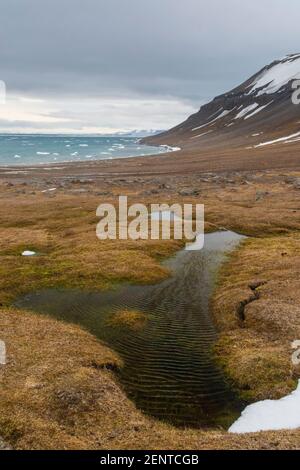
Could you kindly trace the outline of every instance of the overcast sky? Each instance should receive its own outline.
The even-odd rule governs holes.
[[[234,87],[268,63],[289,53],[300,52],[300,15],[299,0],[253,0],[249,2],[237,0],[117,0],[0,0],[0,79],[5,81],[7,89],[6,105],[0,105],[0,132],[81,132],[90,133],[149,128],[163,129],[177,124],[211,98]]]

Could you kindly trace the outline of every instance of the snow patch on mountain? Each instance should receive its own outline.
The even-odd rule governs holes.
[[[256,97],[265,94],[270,94],[278,92],[281,88],[292,80],[296,79],[300,79],[300,54],[295,54],[293,55],[287,56],[278,63],[276,63],[269,68],[264,70],[251,84],[251,88],[248,93],[249,94],[256,92]]]
[[[293,141],[290,139],[294,139],[299,136],[300,136],[300,132],[298,132],[287,136],[283,137],[273,140],[265,142],[259,144],[254,146],[254,148],[257,148],[273,144],[281,142],[287,143]]]
[[[235,108],[228,110],[224,110],[221,114],[212,120],[205,124],[198,127],[192,129],[192,131],[195,131],[207,126],[211,125],[212,124],[218,120],[226,116],[234,110]]]
[[[259,105],[258,103],[254,103],[242,109],[235,117],[235,119],[239,119],[243,117],[258,107]]]
[[[295,106],[291,98],[294,92],[292,85],[294,79],[300,79],[300,53],[286,56],[269,64],[238,86],[227,92],[217,96],[208,103],[202,105],[199,110],[183,122],[157,137],[152,137],[146,142],[155,144],[168,143],[184,147],[185,143],[191,148],[197,149],[220,148],[220,140],[227,147],[231,145],[243,147],[249,145],[247,139],[252,133],[252,137],[258,137],[260,131],[264,135],[264,139],[258,139],[252,144],[259,144],[255,147],[263,147],[273,144],[287,144],[297,140],[300,136],[291,134],[299,129],[299,114],[300,106]]]
[[[195,136],[192,136],[191,139],[199,138],[212,132],[214,131],[212,130],[208,130],[210,131],[204,132]]]
[[[264,109],[272,103],[274,101],[272,101],[270,102],[265,105],[261,106],[251,113],[244,117],[245,121],[246,120],[252,117],[263,110]]]

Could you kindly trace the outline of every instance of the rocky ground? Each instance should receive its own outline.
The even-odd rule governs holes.
[[[0,437],[0,450],[10,450],[10,448]]]
[[[219,275],[218,287],[212,300],[213,311],[221,336],[215,354],[240,392],[248,399],[277,398],[291,391],[300,375],[298,370],[291,364],[291,340],[300,339],[299,287],[300,172],[288,170],[201,172],[190,174],[107,174],[99,172],[98,165],[87,168],[79,166],[76,170],[29,170],[25,173],[15,173],[15,169],[0,169],[0,257],[0,338],[6,341],[8,352],[8,364],[0,369],[0,434],[8,444],[18,449],[61,448],[101,448],[196,449],[233,448],[294,449],[299,447],[299,431],[284,431],[241,436],[231,435],[217,429],[206,431],[177,429],[143,416],[127,398],[116,381],[112,369],[123,366],[117,356],[88,334],[78,328],[26,312],[15,311],[11,306],[13,300],[22,294],[43,287],[75,287],[93,289],[107,289],[121,282],[156,282],[170,274],[159,263],[182,245],[178,242],[128,241],[100,242],[95,235],[97,206],[102,202],[116,202],[119,195],[128,195],[129,201],[146,203],[200,202],[205,204],[207,230],[227,228],[249,236],[245,243],[229,257]],[[26,259],[20,255],[25,248],[36,251],[40,256]]]

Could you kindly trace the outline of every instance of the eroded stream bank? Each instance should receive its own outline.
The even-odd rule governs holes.
[[[117,373],[127,393],[145,413],[176,425],[200,427],[220,425],[226,427],[233,422],[244,406],[231,389],[222,372],[215,363],[212,352],[217,336],[210,312],[210,300],[215,284],[216,273],[227,252],[234,248],[244,237],[229,231],[206,234],[204,250],[198,251],[181,251],[174,257],[165,263],[173,271],[173,276],[157,285],[149,286],[125,286],[116,291],[102,293],[75,291],[44,290],[30,294],[19,300],[16,305],[21,308],[30,309],[66,321],[81,325],[118,352],[124,361],[124,367]]]

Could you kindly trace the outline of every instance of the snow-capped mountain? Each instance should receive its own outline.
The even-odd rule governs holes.
[[[126,132],[120,132],[115,135],[118,135],[124,137],[130,137],[143,138],[149,136],[153,136],[161,133],[165,131],[161,130],[147,129],[149,130],[144,129],[146,130],[134,130]]]
[[[195,114],[189,117],[186,121],[172,129],[155,136],[146,138],[146,143],[175,145],[187,149],[200,149],[232,147],[241,147],[249,149],[292,143],[300,140],[300,105],[293,104],[292,95],[295,91],[293,84],[296,79],[300,79],[300,54],[290,54],[279,60],[274,61],[239,86],[228,92],[215,98],[210,103],[206,104]]]

